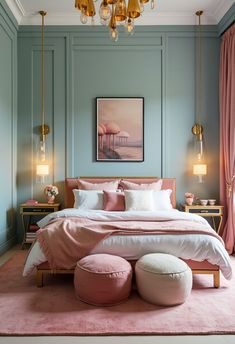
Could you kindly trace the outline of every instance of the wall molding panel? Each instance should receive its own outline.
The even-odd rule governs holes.
[[[6,22],[6,23],[11,31],[12,31],[14,35],[18,32],[15,31],[18,30],[18,25],[17,21],[6,3],[5,0],[0,0],[0,15],[3,16],[3,17]]]
[[[63,181],[65,177],[74,177],[80,175],[126,175],[128,170],[128,175],[157,175],[165,177],[177,177],[178,201],[182,199],[184,192],[193,185],[198,186],[185,165],[188,160],[190,152],[188,148],[193,142],[191,127],[194,122],[195,92],[194,86],[195,78],[195,69],[194,48],[196,31],[194,26],[182,27],[167,27],[138,27],[134,38],[129,39],[121,37],[117,44],[110,42],[102,28],[98,28],[96,32],[88,27],[46,27],[46,45],[50,50],[53,45],[54,60],[47,74],[48,82],[54,90],[48,103],[48,109],[55,109],[49,115],[54,117],[51,122],[54,139],[50,138],[50,149],[54,156],[54,177],[50,180],[59,186],[61,201],[63,198]],[[145,96],[145,161],[141,163],[103,163],[95,161],[95,97],[103,96]],[[32,120],[26,109],[32,100],[30,86],[33,70],[27,71],[28,56],[40,38],[40,31],[38,27],[19,27],[19,66],[22,71],[19,81],[19,87],[25,95],[20,96],[19,115],[21,123]],[[204,49],[206,66],[215,54],[216,60],[214,67],[210,67],[210,74],[205,69],[205,81],[208,86],[206,96],[209,100],[218,96],[218,78],[213,78],[214,86],[209,83],[211,73],[218,76],[217,60],[219,49],[219,38],[216,26],[203,26],[202,34],[204,42],[212,50]],[[218,196],[217,175],[215,172],[210,182],[205,182],[200,196],[205,197],[214,190],[213,198]],[[18,201],[22,201],[29,197],[30,187],[25,184],[25,176],[18,167],[20,177]],[[214,155],[212,147],[218,147],[218,129],[215,125],[215,131],[208,138],[208,153]],[[176,167],[172,165],[171,155],[175,158],[181,149],[182,146],[182,164]],[[34,196],[40,200],[44,199],[41,186],[33,185]],[[19,155],[22,160],[22,142],[27,134],[24,130],[20,138]],[[218,104],[211,104],[213,116],[218,117]],[[181,91],[181,104],[175,103],[175,95]],[[205,121],[209,123],[212,119],[212,111]],[[30,95],[29,99],[25,103],[26,95]],[[29,151],[32,143],[28,142]],[[18,128],[20,134],[23,128]]]
[[[18,155],[18,174],[19,176],[18,199],[19,204],[29,198],[33,198],[41,201],[45,201],[45,196],[43,193],[44,186],[36,183],[35,164],[39,140],[39,126],[41,122],[41,36],[34,37],[32,34],[31,37],[23,38],[19,37],[19,48],[18,52],[20,69],[19,72],[19,80],[23,79],[24,87],[19,87],[19,106],[18,113],[19,117],[18,130],[19,134]],[[58,185],[61,190],[60,197],[63,197],[63,186],[61,182],[65,177],[66,135],[65,137],[66,113],[66,41],[65,37],[60,37],[45,37],[45,67],[44,71],[45,81],[44,85],[45,93],[45,123],[50,126],[50,132],[47,136],[46,140],[47,146],[47,156],[50,161],[50,175],[46,182]],[[24,148],[25,144],[28,148],[30,155]]]

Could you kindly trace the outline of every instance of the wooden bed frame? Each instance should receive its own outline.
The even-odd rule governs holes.
[[[220,271],[218,266],[217,265],[213,265],[207,262],[208,266],[207,268],[202,266],[204,262],[194,262],[194,260],[192,266],[189,261],[185,260],[185,261],[189,266],[191,268],[192,272],[193,275],[200,274],[204,274],[213,275],[213,284],[214,288],[219,288],[220,286]],[[74,274],[74,269],[57,269],[51,270],[48,264],[47,263],[43,263],[38,266],[37,265],[36,279],[37,287],[43,287],[43,276],[46,274]],[[196,263],[198,263],[198,268],[196,268]]]
[[[79,179],[86,181],[95,183],[104,182],[116,179],[124,179],[131,182],[148,183],[156,182],[160,178],[154,177],[122,177],[91,177],[69,178],[65,179],[65,208],[72,208],[74,201],[73,191],[71,190],[78,188],[78,183]],[[214,288],[220,288],[220,271],[218,266],[209,263],[208,261],[198,262],[191,260],[184,260],[189,265],[191,269],[193,274],[208,274],[213,275],[213,284]],[[47,262],[41,264],[37,267],[36,278],[37,287],[43,287],[43,278],[44,274],[74,274],[74,269],[66,270],[68,269],[50,269],[50,268]],[[162,189],[172,189],[171,202],[174,208],[176,207],[176,183],[175,178],[162,178],[163,182]]]

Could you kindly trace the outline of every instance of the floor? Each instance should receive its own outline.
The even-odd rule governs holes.
[[[40,344],[44,343],[51,344],[73,344],[77,343],[82,344],[138,344],[196,344],[235,344],[235,335],[208,335],[206,336],[99,336],[71,336],[61,337],[56,336],[44,337],[46,336],[38,337],[0,337],[0,344]],[[20,247],[16,246],[0,257],[0,265],[7,261]]]

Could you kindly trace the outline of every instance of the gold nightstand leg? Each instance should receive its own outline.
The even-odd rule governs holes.
[[[217,228],[215,222],[215,217],[214,216],[210,217],[212,218],[213,228],[217,233]]]
[[[222,221],[222,216],[219,216],[219,222],[218,226],[217,233],[220,234],[220,232]]]

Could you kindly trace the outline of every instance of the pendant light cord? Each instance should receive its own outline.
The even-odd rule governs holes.
[[[197,95],[196,104],[196,123],[201,124],[201,114],[202,106],[201,99],[202,91],[201,93],[202,81],[202,65],[201,61],[202,57],[201,36],[201,16],[203,12],[204,11],[197,11],[196,14],[198,16],[199,22],[198,26],[197,53],[197,61],[196,65],[197,73],[196,91]]]
[[[42,11],[38,12],[41,14],[42,18],[41,38],[41,68],[42,72],[41,79],[41,112],[42,130],[42,139],[44,142],[45,134],[45,120],[44,103],[45,103],[44,96],[44,18],[46,14],[46,12]]]
[[[42,54],[42,83],[41,87],[42,97],[42,124],[44,129],[45,116],[44,113],[44,14],[42,17],[42,50],[41,48]]]

